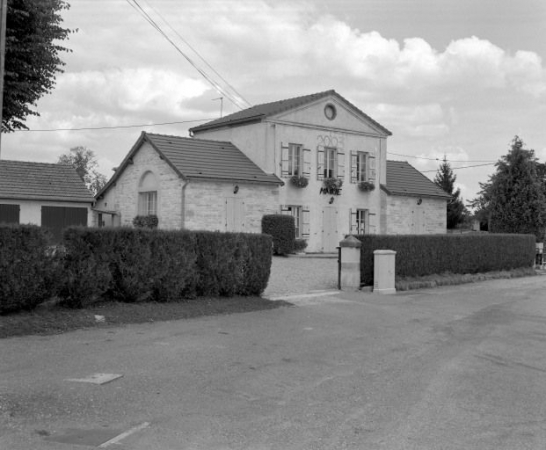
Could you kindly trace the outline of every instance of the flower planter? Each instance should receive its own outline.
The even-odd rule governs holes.
[[[308,184],[309,181],[306,177],[298,175],[293,175],[290,179],[291,184],[296,187],[301,188],[305,188]]]

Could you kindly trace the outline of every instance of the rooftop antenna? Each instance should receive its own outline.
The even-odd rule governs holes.
[[[213,101],[220,100],[220,118],[224,117],[223,116],[223,97],[221,97],[213,99]]]

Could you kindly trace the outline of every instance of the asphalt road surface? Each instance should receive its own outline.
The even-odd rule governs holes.
[[[546,276],[494,281],[385,296],[359,293],[293,298],[294,306],[261,312],[97,330],[84,330],[57,336],[14,338],[0,341],[0,449],[12,450],[109,448],[118,450],[241,449],[316,449],[465,449],[546,449]],[[81,381],[94,374],[124,375],[103,385]]]

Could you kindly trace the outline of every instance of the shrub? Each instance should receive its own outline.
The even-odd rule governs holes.
[[[294,252],[298,253],[299,252],[303,252],[307,247],[307,241],[304,239],[296,239],[294,242]]]
[[[51,252],[48,252],[49,236],[43,229],[32,225],[0,225],[0,314],[24,310],[31,310],[44,301],[52,297],[55,289],[55,265],[52,260]]]
[[[285,255],[294,252],[295,230],[295,224],[294,217],[289,215],[273,214],[275,215],[264,215],[262,219],[262,233],[271,235],[273,243],[273,252],[277,255]]]
[[[396,256],[395,271],[397,277],[419,277],[427,275],[449,272],[457,274],[499,271],[532,266],[535,252],[535,240],[533,235],[501,234],[490,234],[462,235],[444,234],[440,235],[367,235],[355,236],[362,242],[361,255],[361,282],[366,285],[373,284],[374,250],[383,249],[393,250],[397,252]]]
[[[154,229],[158,227],[158,217],[155,215],[137,215],[133,220],[132,222],[134,227],[139,228],[145,228]]]

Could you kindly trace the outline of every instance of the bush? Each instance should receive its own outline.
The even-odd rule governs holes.
[[[307,248],[307,241],[304,239],[296,239],[294,242],[294,251],[295,253],[302,252]]]
[[[361,255],[361,282],[366,285],[373,284],[374,250],[383,249],[393,250],[397,252],[396,256],[395,271],[397,277],[417,277],[448,272],[459,274],[509,270],[533,265],[535,250],[535,239],[533,235],[504,234],[455,235],[449,234],[441,235],[365,235],[355,236],[362,242]]]
[[[155,215],[137,215],[133,220],[132,222],[134,227],[137,228],[143,228],[156,229],[158,226],[158,217]]]
[[[49,236],[43,229],[33,225],[0,225],[0,314],[24,310],[31,310],[44,301],[49,299],[54,295],[56,274],[54,273],[56,267],[50,252],[48,252]]]
[[[275,215],[264,215],[262,219],[262,233],[271,235],[273,243],[273,252],[277,255],[284,255],[293,253],[294,249],[295,233],[295,224],[294,217],[289,215],[273,214]]]

